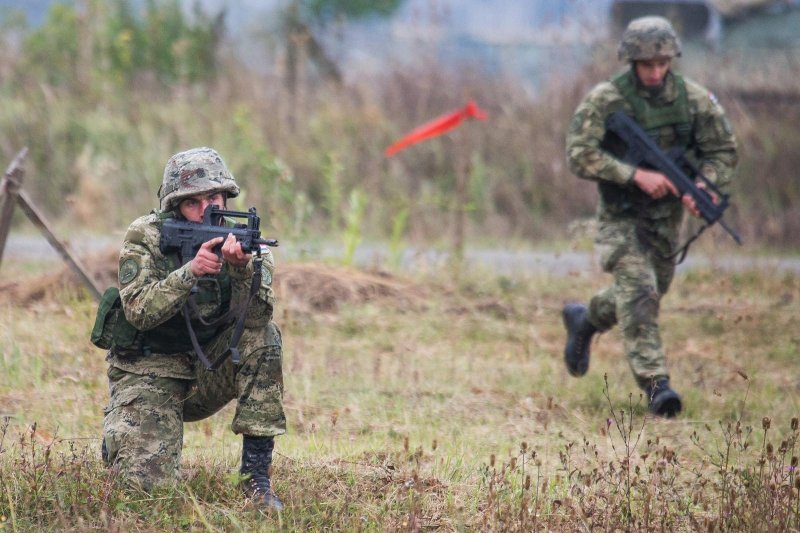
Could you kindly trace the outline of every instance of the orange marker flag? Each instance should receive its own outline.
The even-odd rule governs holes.
[[[416,128],[406,135],[388,147],[383,154],[388,158],[407,147],[426,139],[440,135],[457,127],[465,118],[474,118],[480,120],[486,120],[489,116],[484,110],[480,109],[474,101],[469,101],[464,108],[443,115],[431,121]]]

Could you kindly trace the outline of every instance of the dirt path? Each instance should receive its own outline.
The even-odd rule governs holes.
[[[530,250],[507,250],[499,249],[468,249],[465,254],[467,264],[490,268],[499,274],[508,275],[558,274],[569,275],[598,268],[595,256],[588,252],[557,252]],[[698,252],[690,255],[684,263],[678,266],[680,270],[702,267],[711,267],[729,271],[757,270],[766,272],[785,271],[800,274],[800,257],[773,257],[725,254],[712,257],[702,255]],[[46,260],[59,259],[58,255],[42,236],[35,235],[11,235],[8,240],[3,259],[39,259]],[[341,247],[330,245],[320,248],[313,246],[301,246],[283,241],[275,251],[278,261],[318,260],[341,257]],[[399,262],[401,269],[406,271],[440,268],[447,263],[449,253],[443,250],[406,248],[402,253]],[[357,266],[377,266],[389,264],[393,259],[387,245],[365,244],[357,249],[354,260]],[[96,236],[74,239],[67,244],[78,254],[97,253],[117,246],[122,237]]]

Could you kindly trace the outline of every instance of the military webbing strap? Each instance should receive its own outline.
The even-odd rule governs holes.
[[[261,284],[262,272],[262,260],[259,252],[253,262],[253,275],[247,300],[238,308],[239,312],[232,336],[227,350],[211,363],[200,345],[190,319],[190,307],[188,302],[184,304],[182,311],[193,349],[207,370],[215,372],[225,361],[230,356],[233,363],[239,365],[241,360],[238,344],[243,332],[245,319],[251,302],[258,291]],[[232,315],[235,310],[230,310],[224,315]],[[213,323],[219,322],[217,318]],[[192,297],[188,298],[191,302]],[[206,324],[200,319],[202,323]]]
[[[633,109],[635,119],[647,133],[658,141],[658,133],[661,128],[670,126],[674,129],[676,136],[676,145],[685,149],[690,145],[692,124],[685,81],[679,74],[672,73],[668,74],[674,81],[677,92],[677,98],[668,105],[654,106],[646,99],[640,96],[637,91],[637,83],[633,70],[627,70],[611,80],[623,97]]]

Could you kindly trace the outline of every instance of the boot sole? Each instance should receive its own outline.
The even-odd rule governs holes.
[[[564,352],[564,359],[565,365],[569,374],[574,377],[582,377],[588,372],[589,362],[589,357],[579,359],[578,361],[572,361],[568,354],[571,350],[568,342]],[[570,330],[569,321],[566,310],[565,308],[562,312],[562,321],[569,337]]]

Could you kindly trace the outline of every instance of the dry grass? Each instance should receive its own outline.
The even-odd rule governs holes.
[[[446,272],[402,277],[390,273],[299,263],[281,265],[275,280],[281,298],[277,310],[285,341],[286,408],[291,432],[277,441],[274,478],[288,509],[280,516],[265,519],[244,505],[234,482],[241,442],[228,429],[232,406],[210,419],[186,426],[184,480],[178,487],[151,495],[128,493],[100,466],[98,454],[102,409],[107,399],[104,356],[87,342],[95,305],[79,290],[61,288],[21,306],[3,297],[0,307],[0,369],[7,378],[0,387],[0,410],[6,421],[0,442],[0,519],[15,528],[140,530],[191,529],[480,530],[670,529],[687,530],[774,530],[799,527],[795,481],[797,422],[796,376],[787,371],[800,344],[795,331],[800,284],[794,275],[693,271],[680,275],[663,308],[664,335],[674,384],[685,398],[686,413],[672,422],[648,417],[630,376],[616,332],[602,336],[593,346],[592,370],[584,379],[568,378],[560,358],[564,338],[559,313],[563,301],[584,298],[607,280],[594,272],[564,277],[504,278],[485,272],[465,272],[457,283]],[[25,274],[6,263],[4,272],[21,275],[26,285],[42,277]]]

